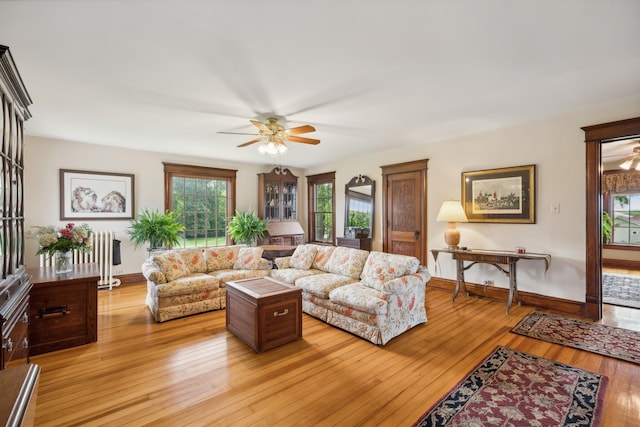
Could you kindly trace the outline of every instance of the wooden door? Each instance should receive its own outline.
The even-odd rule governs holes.
[[[415,256],[424,264],[427,262],[426,249],[427,234],[426,219],[426,182],[427,160],[418,161],[387,166],[383,166],[383,252]]]

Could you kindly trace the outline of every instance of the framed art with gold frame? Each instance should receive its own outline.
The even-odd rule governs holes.
[[[469,222],[514,223],[535,223],[535,190],[536,168],[535,164],[520,166],[485,170],[462,172],[462,198],[464,210]]]

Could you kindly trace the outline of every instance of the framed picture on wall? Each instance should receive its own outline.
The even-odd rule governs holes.
[[[134,215],[134,174],[128,174],[60,169],[60,220],[67,220],[73,219],[84,220],[133,219]]]
[[[469,222],[520,223],[535,223],[535,165],[520,166],[476,171],[462,172],[462,199],[465,212]]]

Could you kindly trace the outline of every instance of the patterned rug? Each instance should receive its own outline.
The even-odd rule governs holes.
[[[434,426],[460,427],[477,426],[571,426],[582,427],[600,425],[604,396],[608,377],[500,346],[449,393],[424,414],[414,425],[419,427]]]
[[[628,361],[633,363],[640,364],[640,332],[609,326],[571,318],[533,311],[514,327],[511,332],[537,339],[583,350]]]
[[[602,285],[603,291],[603,303],[636,308],[640,308],[640,276],[636,275],[630,275],[610,273],[603,273]]]

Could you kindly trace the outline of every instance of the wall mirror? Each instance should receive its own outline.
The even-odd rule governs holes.
[[[373,238],[375,186],[375,182],[368,177],[363,175],[358,175],[350,180],[345,186],[345,237],[350,238]]]

